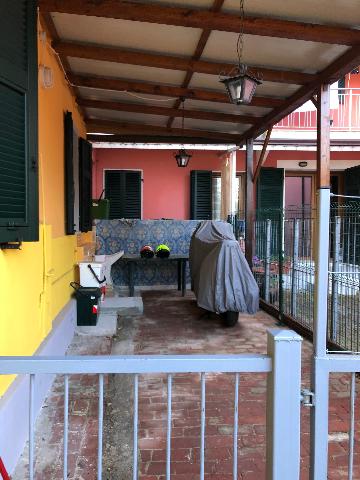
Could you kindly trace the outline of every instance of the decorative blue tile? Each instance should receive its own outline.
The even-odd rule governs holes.
[[[112,254],[122,250],[126,253],[138,253],[143,245],[150,244],[155,250],[158,244],[163,243],[167,244],[173,254],[188,254],[191,236],[199,222],[195,220],[135,220],[118,219],[114,220],[95,220],[97,237],[96,248],[96,254]],[[177,284],[177,263],[166,263],[156,267],[147,265],[139,266],[135,269],[135,285],[162,285]],[[128,271],[124,262],[119,261],[113,266],[112,274],[115,285],[128,285]],[[189,272],[187,274],[189,281]]]

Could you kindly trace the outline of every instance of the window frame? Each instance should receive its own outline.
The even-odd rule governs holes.
[[[141,197],[140,201],[141,207],[141,215],[140,220],[144,219],[143,218],[143,213],[144,193],[144,173],[143,169],[130,168],[104,168],[102,174],[102,190],[105,190],[105,194],[106,194],[105,185],[105,181],[106,171],[121,171],[136,172],[140,172],[141,192]]]

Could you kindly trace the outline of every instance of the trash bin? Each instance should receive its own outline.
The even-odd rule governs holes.
[[[77,326],[96,326],[97,322],[99,308],[98,303],[102,293],[100,288],[94,287],[84,287],[79,284],[75,282],[71,282],[70,284],[75,291],[75,297],[77,301]]]

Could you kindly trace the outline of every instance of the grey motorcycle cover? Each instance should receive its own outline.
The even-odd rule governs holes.
[[[193,233],[190,245],[189,261],[192,283],[198,306],[207,310],[219,313],[231,311],[253,314],[259,310],[259,292],[258,287],[247,262],[234,235],[230,224],[222,221],[202,221]]]

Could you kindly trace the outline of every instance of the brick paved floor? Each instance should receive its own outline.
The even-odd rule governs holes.
[[[142,316],[124,318],[113,346],[114,353],[122,353],[121,345],[125,345],[125,353],[145,354],[224,353],[266,353],[266,329],[276,327],[275,320],[261,311],[254,317],[242,315],[239,323],[234,329],[224,329],[216,316],[209,318],[202,317],[190,292],[184,299],[176,291],[153,292],[143,292],[145,310]],[[199,478],[200,416],[200,388],[199,375],[175,375],[173,381],[172,480],[193,480]],[[205,480],[227,480],[232,478],[233,395],[234,379],[232,375],[212,374],[206,376],[206,442]],[[265,423],[266,377],[262,374],[245,374],[240,376],[239,405],[239,437],[238,442],[239,480],[265,480]],[[166,375],[142,375],[139,386],[139,467],[141,480],[165,480],[166,410]],[[69,480],[95,480],[97,438],[96,425],[97,393],[93,380],[89,376],[71,380],[71,399],[69,459]],[[37,480],[56,480],[61,478],[62,458],[62,380],[58,379],[44,410],[47,421],[40,420],[37,438]],[[347,478],[347,460],[349,412],[349,375],[332,375],[329,422],[329,480]],[[118,475],[116,466],[121,460],[120,452],[122,445],[114,445],[106,451],[104,480],[130,480],[130,475]],[[301,467],[301,480],[308,479],[309,431],[309,408],[302,408]],[[311,344],[303,341],[303,385],[309,387]],[[106,353],[111,346],[108,339],[98,344],[89,342],[90,352],[82,346],[81,353]],[[14,480],[26,479],[25,456],[20,463]],[[356,452],[354,478],[360,478],[360,458]],[[108,388],[107,405],[111,405],[117,392]],[[360,423],[356,420],[357,442]]]
[[[90,480],[96,478],[95,472],[97,459],[97,417],[98,409],[97,376],[71,375],[69,379],[69,447],[68,465],[69,479],[76,480]],[[35,480],[63,480],[63,409],[64,377],[58,375],[36,423],[35,446]],[[94,355],[111,354],[111,339],[107,337],[95,337],[75,336],[67,354],[72,355]],[[24,480],[28,478],[28,447],[27,445],[12,477],[12,480]]]

